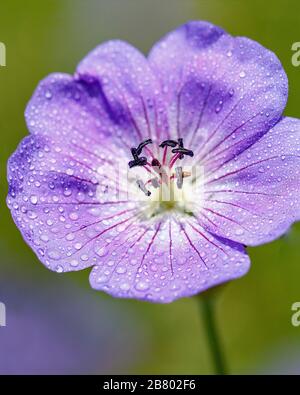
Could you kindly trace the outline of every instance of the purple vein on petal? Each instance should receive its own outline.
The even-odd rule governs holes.
[[[205,110],[208,103],[208,100],[212,90],[212,84],[211,84],[208,90],[208,92],[206,96],[202,107],[200,112],[198,120],[196,126],[193,131],[192,134],[190,141],[188,144],[191,146],[192,146],[194,138],[195,138],[196,133],[200,127],[204,113]],[[204,146],[200,147],[203,148],[203,147]]]
[[[191,240],[184,227],[180,221],[179,224],[179,225],[181,229],[185,235],[186,239],[187,237],[188,242],[193,249],[196,253],[200,259],[207,269],[208,271],[209,269],[205,262],[203,258],[202,258],[200,253]]]
[[[226,189],[224,190],[204,191],[203,193],[207,194],[211,194],[212,195],[215,193],[237,193],[253,195],[259,195],[266,196],[271,197],[269,196],[280,197],[285,197],[282,195],[265,193],[261,192],[244,191],[228,189],[227,191]]]
[[[88,155],[89,155],[93,156],[99,160],[103,163],[110,163],[108,164],[113,165],[115,164],[111,161],[110,160],[101,158],[101,157],[94,152],[90,151],[83,147],[79,146],[76,144],[72,142],[72,145],[76,148],[80,150]]]
[[[137,208],[132,208],[134,209],[130,209],[124,210],[118,213],[116,213],[108,217],[102,218],[99,220],[95,221],[95,222],[84,225],[77,229],[72,231],[72,233],[76,233],[86,229],[90,227],[91,226],[96,225],[106,220],[109,220],[117,216],[120,216],[129,212],[131,212],[137,210]]]
[[[207,185],[218,181],[232,175],[237,174],[242,171],[265,162],[268,161],[282,157],[277,155],[278,156],[275,156],[257,161],[250,164],[241,168],[227,173],[217,178],[212,179],[204,183],[204,185]],[[296,157],[300,158],[300,156],[292,155],[284,155],[287,157]]]
[[[133,247],[131,246],[129,246],[124,253],[117,262],[112,271],[108,280],[108,282],[110,281],[113,275],[116,271],[123,259],[125,257],[128,255],[128,251]],[[137,232],[130,236],[126,238],[126,240],[115,249],[117,250],[125,244],[132,238],[141,233],[141,232],[140,228]],[[139,239],[139,238],[134,242],[133,246],[137,243]],[[146,233],[144,232],[143,231],[142,236]]]
[[[251,231],[246,228],[241,224],[237,221],[222,214],[216,211],[206,207],[202,206],[202,210],[203,209],[217,216],[225,219],[239,226],[248,232],[252,233]]]
[[[173,265],[172,258],[172,228],[171,230],[172,224],[171,226],[171,221],[169,221],[169,254],[170,266],[172,275],[174,275]]]
[[[182,86],[178,93],[176,97],[176,125],[177,137],[178,139],[181,135],[181,127],[180,123],[181,109],[181,96],[183,87]]]
[[[144,119],[145,119],[147,126],[149,139],[150,137],[152,140],[152,134],[151,125],[150,125],[148,113],[147,108],[145,104],[144,99],[142,96],[139,96],[139,97],[141,101],[144,115]]]
[[[151,239],[149,244],[148,245],[146,250],[142,257],[141,262],[137,270],[137,273],[142,266],[145,259],[151,248],[158,233],[160,229],[162,222],[159,222],[159,223],[156,229],[154,234]]]
[[[53,206],[51,205],[58,206],[63,206],[68,205],[72,206],[76,205],[80,206],[81,205],[94,205],[99,206],[103,205],[120,204],[128,203],[131,202],[127,200],[125,201],[115,201],[95,202],[48,202],[36,203],[35,206]]]
[[[253,212],[250,210],[242,206],[235,203],[230,202],[226,201],[222,201],[214,199],[204,199],[204,201],[209,202],[211,202],[221,204],[229,205],[246,211],[252,215],[258,217],[265,219],[270,219],[268,218]]]
[[[94,181],[77,176],[73,175],[68,175],[67,174],[68,178],[72,178],[83,183],[88,183],[93,185],[94,186],[100,185],[98,184],[100,183]],[[49,174],[53,174],[53,173],[60,176],[63,175],[65,175],[65,173],[54,171],[50,171]]]
[[[225,250],[221,247],[213,242],[198,229],[191,223],[189,222],[187,223],[198,233],[208,242],[215,247],[220,250],[227,256],[229,256]],[[198,220],[197,221],[200,226],[201,226]]]
[[[111,226],[110,227],[103,230],[98,234],[92,238],[87,241],[87,242],[82,245],[80,249],[77,250],[77,251],[70,255],[71,257],[79,251],[83,249],[82,248],[86,247],[89,243],[95,240],[101,236],[108,231],[113,229],[118,226],[125,223],[134,218],[136,217],[134,216],[132,216]]]
[[[213,152],[214,152],[216,148],[217,148],[230,138],[233,134],[237,132],[240,128],[244,127],[247,123],[252,121],[255,118],[261,114],[256,114],[245,122],[244,122],[233,130],[230,134],[229,134],[223,139],[216,144],[209,150],[204,153],[204,155],[200,156],[199,154],[199,159],[198,157],[197,162],[203,161],[206,157],[210,157],[209,155]],[[205,163],[204,161],[203,165]],[[230,150],[230,147],[229,148]]]

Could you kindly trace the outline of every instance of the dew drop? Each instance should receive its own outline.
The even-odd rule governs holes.
[[[122,274],[126,273],[126,268],[124,267],[118,267],[116,270],[116,271],[118,274]]]
[[[140,281],[136,283],[135,288],[139,291],[144,291],[149,289],[149,284],[147,282],[143,281]]]
[[[65,189],[63,193],[65,197],[66,196],[67,197],[71,195],[72,193],[73,192],[69,189]]]
[[[70,263],[71,266],[73,267],[77,267],[79,263],[78,260],[72,260]]]
[[[96,254],[101,257],[105,256],[108,252],[106,248],[104,247],[102,247],[96,250]]]
[[[74,240],[75,236],[73,233],[70,233],[66,235],[66,240],[70,241]]]
[[[233,96],[235,91],[233,90],[235,89],[231,88],[228,93],[229,93],[230,96]]]
[[[57,273],[62,273],[64,270],[62,266],[61,265],[57,265],[55,269]]]
[[[28,213],[27,214],[30,219],[36,219],[37,218],[37,214],[36,213],[32,211],[28,211]]]
[[[102,283],[106,281],[107,280],[107,276],[103,275],[101,276],[99,276],[96,280],[97,283]]]
[[[38,200],[37,196],[33,195],[30,197],[30,199],[31,203],[35,205],[36,203],[37,205]]]
[[[120,289],[124,291],[128,291],[130,289],[130,285],[127,283],[123,283],[120,285]]]
[[[235,233],[237,236],[242,235],[244,234],[244,230],[240,228],[236,229]]]
[[[48,242],[49,241],[49,237],[45,234],[44,234],[40,236],[40,239],[45,242]]]
[[[55,260],[61,259],[60,258],[60,253],[56,250],[49,250],[47,253],[49,258]]]
[[[72,212],[72,214],[71,212],[69,216],[71,220],[77,220],[78,218],[78,214],[76,212]]]
[[[46,99],[50,100],[52,98],[52,94],[48,89],[45,93],[45,95]]]
[[[220,100],[215,108],[215,112],[218,114],[222,109],[223,105],[223,101],[221,100]]]

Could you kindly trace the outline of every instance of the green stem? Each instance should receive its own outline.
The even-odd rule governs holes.
[[[226,367],[225,360],[221,345],[216,323],[215,310],[215,296],[208,293],[198,295],[197,297],[200,302],[200,308],[202,315],[206,334],[213,360],[214,365],[215,373],[219,375],[223,375],[226,374]]]

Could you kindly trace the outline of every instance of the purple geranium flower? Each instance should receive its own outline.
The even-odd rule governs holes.
[[[250,262],[244,247],[267,243],[285,233],[293,222],[300,218],[299,172],[300,166],[300,122],[296,119],[281,117],[288,95],[288,81],[278,58],[271,52],[252,40],[241,37],[233,38],[221,29],[206,22],[190,22],[173,31],[155,45],[147,59],[132,46],[120,41],[110,41],[96,48],[80,63],[74,76],[54,73],[41,82],[26,109],[26,120],[31,134],[23,140],[8,164],[9,195],[8,201],[14,220],[28,243],[47,268],[61,272],[92,268],[90,279],[92,287],[118,297],[129,297],[158,302],[169,302],[180,297],[194,295],[210,287],[241,276],[247,272]]]

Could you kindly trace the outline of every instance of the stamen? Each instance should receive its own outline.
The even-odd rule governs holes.
[[[179,159],[183,159],[184,155],[187,155],[193,157],[194,155],[193,151],[185,148],[184,149],[183,140],[184,139],[180,138],[178,140],[178,144],[179,148],[176,148],[172,150],[172,153],[178,153],[180,154]]]
[[[181,138],[178,139],[178,144],[179,148],[183,148],[184,147],[183,143],[183,139]],[[179,158],[179,159],[183,159],[184,155],[182,153]]]
[[[137,150],[136,148],[131,148],[131,153],[134,159],[137,160],[138,159],[138,155]]]
[[[166,163],[166,158],[167,154],[168,146],[166,146],[164,147],[163,158],[163,165],[167,164]]]
[[[145,157],[139,157],[139,156],[141,153],[143,148],[147,145],[152,143],[152,139],[148,139],[141,143],[140,143],[138,147],[136,148],[131,148],[131,153],[134,159],[132,162],[131,160],[128,164],[130,169],[131,168],[137,166],[143,166],[147,164],[147,158]]]
[[[151,144],[152,144],[152,139],[148,139],[146,140],[139,144],[139,145],[136,149],[137,155],[140,155],[142,151],[142,150],[146,145]]]
[[[136,182],[140,190],[141,188],[142,192],[147,196],[150,196],[151,194],[152,193],[148,190],[147,189],[145,186],[144,182],[141,180],[137,180]]]
[[[174,140],[167,140],[163,141],[160,145],[160,147],[163,147],[161,148],[168,146],[172,147],[174,148],[178,143]]]
[[[181,154],[177,153],[171,158],[169,165],[170,170],[171,169],[176,161],[178,160],[176,159],[180,159],[180,155]]]
[[[136,166],[145,166],[147,163],[147,158],[145,157],[136,157],[138,158],[131,161],[128,164],[130,169],[131,168],[132,168]]]
[[[181,189],[183,184],[183,174],[182,167],[176,167],[175,170],[176,171],[177,185],[178,189]]]
[[[183,159],[184,155],[189,155],[187,156],[193,157],[194,155],[193,151],[191,150],[189,150],[185,148],[174,148],[176,149],[172,149],[172,153],[178,153],[180,154],[179,158],[182,159]]]
[[[191,172],[184,172],[184,170],[182,174],[183,178],[190,177],[191,176]]]

